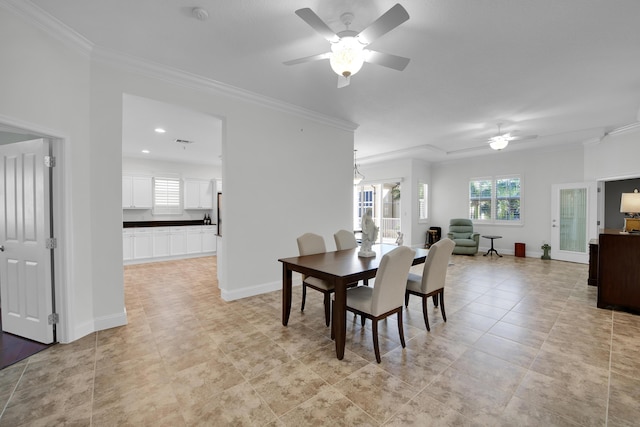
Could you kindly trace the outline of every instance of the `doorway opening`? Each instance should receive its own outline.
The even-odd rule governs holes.
[[[377,243],[387,243],[394,244],[398,238],[401,228],[401,217],[400,213],[401,193],[401,187],[400,182],[384,182],[373,184],[362,184],[354,187],[354,230],[360,230],[363,215],[367,209],[372,209],[374,223],[379,228],[378,239]]]
[[[11,303],[13,295],[7,293],[17,271],[26,276],[32,274],[27,281],[31,286],[24,293],[30,295],[24,300],[37,301],[40,308],[36,311],[33,305],[29,306],[25,318],[37,317],[41,329],[37,332],[32,328],[14,330],[2,322],[0,328],[2,348],[0,367],[7,366],[33,354],[59,341],[66,342],[68,335],[67,325],[70,314],[67,310],[69,305],[65,298],[67,285],[57,286],[58,283],[64,283],[65,272],[63,251],[54,244],[63,234],[62,221],[53,221],[54,216],[58,219],[64,219],[63,180],[62,166],[64,153],[64,140],[45,129],[39,130],[39,126],[17,122],[3,115],[0,119],[0,147],[5,154],[17,150],[22,152],[21,157],[35,156],[33,162],[23,162],[25,174],[23,188],[40,186],[40,190],[33,190],[41,194],[46,202],[28,202],[23,208],[27,218],[33,223],[32,230],[40,229],[38,233],[25,234],[26,238],[23,242],[29,241],[31,245],[42,249],[38,257],[44,267],[39,271],[37,280],[32,279],[37,269],[31,260],[27,261],[26,273],[17,267],[10,275],[5,274],[9,268],[17,265],[17,252],[12,254],[9,248],[16,245],[16,238],[5,231],[1,245],[5,247],[2,258],[0,287],[5,297],[5,302]],[[3,187],[9,179],[7,173],[11,167],[3,161],[1,178]],[[0,311],[5,316],[15,309],[15,305],[5,311]],[[25,144],[32,148],[38,146],[34,151],[24,151]],[[57,193],[55,200],[53,196],[54,187]],[[31,217],[28,212],[37,212]],[[54,165],[57,159],[57,167],[48,167]],[[40,172],[38,165],[44,165]],[[37,311],[39,316],[32,316]],[[21,247],[20,253],[25,254]],[[57,310],[54,301],[58,303]]]

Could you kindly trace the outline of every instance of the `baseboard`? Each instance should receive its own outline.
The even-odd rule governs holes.
[[[165,256],[149,258],[131,259],[123,261],[123,265],[132,265],[166,261],[186,259],[193,258],[197,258],[217,255],[217,251],[212,251],[210,252],[202,252],[190,254],[184,254],[169,256]]]
[[[94,319],[94,331],[98,331],[112,328],[127,325],[128,321],[127,320],[126,307],[123,312],[106,316],[101,317]]]
[[[259,285],[251,286],[229,291],[230,290],[220,289],[221,293],[221,298],[226,301],[231,301],[254,296],[275,291],[282,290],[282,280],[276,281]],[[301,280],[294,279],[291,286],[301,286]]]

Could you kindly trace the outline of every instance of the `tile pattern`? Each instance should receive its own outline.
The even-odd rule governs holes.
[[[186,426],[205,425],[289,426],[312,425],[404,426],[408,425],[503,426],[525,425],[584,426],[632,426],[640,417],[640,316],[595,308],[596,289],[587,285],[587,266],[532,258],[452,256],[445,293],[448,321],[444,323],[438,310],[429,303],[431,332],[425,331],[419,298],[412,298],[404,317],[407,347],[401,348],[394,317],[380,322],[381,365],[374,362],[370,321],[362,329],[359,320],[348,314],[345,360],[337,361],[329,329],[325,327],[321,294],[310,293],[304,314],[299,311],[301,288],[294,288],[294,307],[288,328],[281,325],[281,292],[276,292],[225,303],[217,287],[215,257],[130,266],[124,267],[128,326],[97,332],[68,345],[56,345],[0,372],[0,425],[68,425],[87,426],[134,425]]]

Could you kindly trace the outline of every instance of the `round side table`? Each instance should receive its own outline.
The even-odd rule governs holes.
[[[481,237],[486,238],[491,240],[491,246],[489,250],[483,255],[485,256],[490,255],[492,256],[494,251],[495,252],[497,256],[502,257],[497,251],[494,247],[494,239],[498,239],[503,237],[502,236],[492,235],[484,235]]]

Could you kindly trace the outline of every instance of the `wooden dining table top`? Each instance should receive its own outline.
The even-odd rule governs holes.
[[[362,257],[358,256],[359,248],[327,252],[311,255],[299,256],[284,258],[277,260],[291,266],[295,266],[294,270],[304,273],[309,274],[313,273],[315,277],[326,278],[322,276],[329,276],[347,278],[361,276],[363,272],[376,272],[384,255],[389,252],[398,247],[398,246],[390,244],[376,244],[372,246],[372,251],[376,252],[376,257]],[[414,257],[413,265],[424,262],[428,253],[428,249],[418,248],[413,248],[416,253]]]

